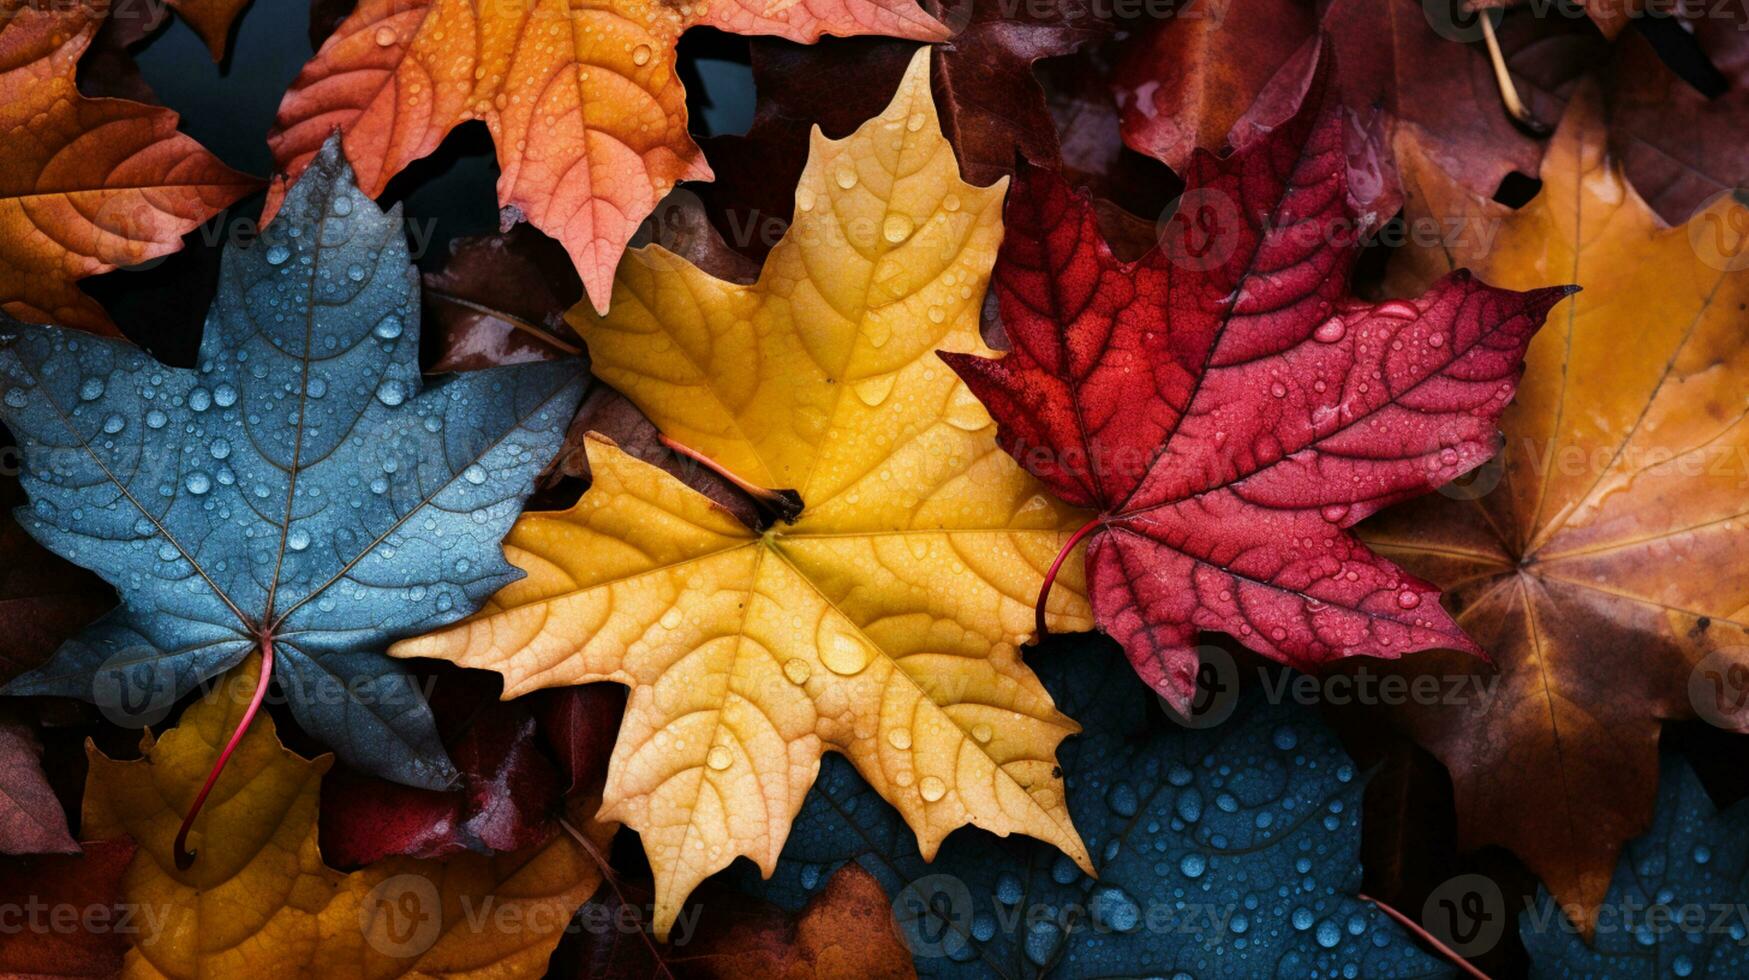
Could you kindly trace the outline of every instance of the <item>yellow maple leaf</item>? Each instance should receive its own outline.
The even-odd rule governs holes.
[[[752,286],[722,282],[656,246],[636,252],[622,265],[609,317],[572,312],[600,376],[628,395],[664,430],[748,482],[799,490],[805,507],[793,524],[755,533],[669,475],[596,437],[587,448],[594,484],[569,512],[525,514],[506,541],[507,556],[529,576],[500,592],[472,620],[392,647],[392,655],[438,657],[504,674],[506,697],[547,686],[613,681],[632,687],[600,814],[639,830],[656,876],[656,927],[664,933],[692,887],[742,854],[770,873],[825,750],[841,751],[910,824],[926,858],[960,825],[1041,837],[1090,866],[1065,804],[1054,750],[1076,728],[1018,657],[1045,568],[1086,516],[1055,502],[996,445],[991,418],[934,351],[989,352],[978,335],[979,310],[1000,237],[1004,183],[982,188],[963,183],[932,106],[926,54],[918,53],[889,108],[841,142],[815,137],[796,195],[796,220]],[[1091,620],[1077,575],[1052,592],[1053,628],[1086,629]]]
[[[241,741],[194,826],[191,840],[198,857],[187,870],[176,868],[171,849],[182,816],[250,700],[260,672],[258,654],[234,670],[161,739],[143,739],[144,760],[115,762],[90,745],[82,833],[88,838],[133,837],[139,847],[122,880],[122,900],[135,914],[123,975],[130,977],[263,976],[374,977],[539,977],[573,913],[601,882],[599,866],[584,848],[563,833],[541,846],[490,858],[466,853],[440,862],[395,857],[346,875],[324,866],[316,840],[319,787],[333,757],[304,760],[279,744],[271,717],[263,712]],[[572,819],[601,847],[615,828]]]

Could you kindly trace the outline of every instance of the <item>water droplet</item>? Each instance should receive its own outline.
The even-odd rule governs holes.
[[[894,244],[903,242],[910,237],[914,229],[914,224],[911,218],[903,214],[895,213],[888,215],[884,220],[882,228],[883,236],[887,242]]]
[[[7,405],[14,408],[24,408],[28,403],[28,392],[23,388],[19,387],[15,387],[8,390],[4,396],[4,400]]]
[[[1313,333],[1313,338],[1322,343],[1336,343],[1344,338],[1346,331],[1346,323],[1339,317],[1331,317],[1318,326]]]
[[[904,728],[894,728],[889,730],[887,737],[888,742],[896,749],[907,750],[913,745],[912,736],[909,730]]]
[[[79,396],[82,400],[91,401],[103,396],[105,389],[105,383],[102,378],[92,377],[84,380],[79,390]]]
[[[334,215],[341,217],[349,216],[353,208],[353,203],[351,197],[343,193],[331,201],[331,210]]]
[[[148,427],[155,430],[163,428],[168,423],[168,418],[166,414],[160,410],[154,409],[147,412],[145,421]]]
[[[944,796],[947,788],[945,783],[938,777],[931,775],[923,778],[918,784],[919,792],[923,799],[928,802],[936,802]]]
[[[352,263],[347,267],[346,272],[348,279],[354,282],[361,282],[365,278],[366,272],[363,266],[357,263]]]
[[[480,485],[485,483],[487,479],[487,472],[483,467],[476,463],[465,468],[462,475],[467,482],[474,485]]]
[[[221,407],[228,407],[235,404],[239,395],[235,388],[229,384],[220,384],[215,389],[212,396],[214,403]]]
[[[870,653],[865,644],[858,639],[846,633],[836,632],[821,647],[821,657],[826,666],[835,673],[848,676],[858,673],[866,667],[870,659]]]
[[[287,547],[294,551],[303,551],[308,547],[311,541],[311,537],[308,531],[302,528],[294,528],[287,534]]]
[[[858,176],[856,172],[853,168],[847,167],[837,171],[835,177],[835,181],[840,188],[848,190],[854,187],[858,180]]]
[[[987,427],[991,421],[987,411],[970,390],[962,384],[956,386],[942,417],[953,427],[969,432],[977,432]]]
[[[384,404],[391,407],[400,405],[406,399],[406,389],[404,384],[396,379],[385,380],[378,388],[376,394],[377,399]]]
[[[287,245],[276,243],[269,247],[265,255],[266,260],[270,265],[277,266],[282,265],[290,258],[291,250]]]
[[[949,193],[943,200],[942,205],[943,209],[949,212],[955,212],[959,210],[961,206],[961,200],[957,195]]]
[[[709,767],[714,770],[721,771],[727,769],[733,761],[733,755],[727,747],[720,745],[715,745],[708,751],[706,760]]]
[[[797,209],[803,212],[811,211],[815,204],[816,200],[814,192],[806,187],[802,187],[797,189],[795,197]]]
[[[1200,878],[1207,870],[1207,860],[1202,854],[1193,852],[1185,855],[1180,862],[1180,870],[1186,877],[1194,879]]]
[[[1287,393],[1287,389],[1285,385],[1280,382],[1275,382],[1271,387],[1271,393],[1274,398],[1284,398]]]
[[[1089,906],[1095,925],[1106,931],[1125,933],[1133,932],[1140,926],[1142,917],[1139,905],[1125,892],[1116,886],[1104,885],[1096,889],[1090,899]]]
[[[1430,347],[1439,348],[1443,346],[1446,339],[1444,333],[1435,332],[1428,337],[1427,342]]]
[[[1421,601],[1421,597],[1419,593],[1409,590],[1402,590],[1396,597],[1397,605],[1404,609],[1411,609],[1417,607]]]
[[[800,685],[806,682],[811,675],[811,667],[806,661],[799,658],[791,658],[784,663],[783,670],[785,675],[792,683]]]
[[[393,45],[397,39],[397,35],[393,28],[386,26],[382,26],[375,31],[374,38],[375,42],[378,46],[385,47]]]
[[[121,432],[125,427],[125,420],[120,414],[111,414],[105,418],[102,428],[105,433],[112,434]]]
[[[1349,512],[1349,506],[1341,504],[1331,504],[1321,508],[1320,513],[1324,520],[1334,523],[1341,521]]]
[[[401,336],[404,328],[401,318],[391,313],[377,323],[373,330],[374,335],[381,339],[389,340]]]
[[[993,738],[993,729],[989,724],[981,722],[973,726],[971,733],[974,740],[981,744],[986,744]]]
[[[883,403],[893,390],[895,379],[894,375],[888,374],[859,381],[853,386],[858,398],[868,407],[876,407]]]
[[[205,473],[197,471],[188,475],[185,480],[185,488],[194,495],[203,495],[211,489],[211,480]]]

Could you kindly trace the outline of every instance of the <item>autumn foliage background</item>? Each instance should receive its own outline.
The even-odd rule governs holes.
[[[0,372],[10,436],[0,486],[0,696],[0,975],[598,976],[1629,975],[1732,976],[1749,971],[1749,575],[1742,534],[1749,493],[1749,9],[1729,4],[1445,3],[1418,0],[615,2],[412,0],[6,0],[0,46]],[[233,732],[237,745],[198,821],[183,816]],[[127,659],[149,649],[146,709],[131,704]],[[322,676],[381,695],[323,702]]]

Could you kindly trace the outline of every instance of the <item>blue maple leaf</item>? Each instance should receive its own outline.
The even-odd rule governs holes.
[[[1749,803],[1718,811],[1687,762],[1673,753],[1664,754],[1659,793],[1652,829],[1626,846],[1599,912],[1593,943],[1588,947],[1566,914],[1546,891],[1519,915],[1520,934],[1537,976],[1582,977],[1749,977],[1749,908],[1742,897],[1749,893]]]
[[[1058,641],[1028,659],[1062,709],[1086,727],[1059,749],[1072,815],[1100,871],[1094,881],[1052,847],[965,829],[947,839],[933,863],[924,863],[904,822],[839,757],[829,758],[803,806],[773,879],[762,882],[744,861],[731,872],[740,888],[795,911],[845,861],[856,860],[886,888],[920,975],[931,977],[1389,977],[1445,975],[1449,968],[1414,945],[1399,925],[1358,898],[1361,800],[1365,782],[1332,734],[1307,709],[1246,698],[1220,727],[1192,732],[1171,722],[1114,645],[1100,637]]]
[[[250,247],[228,247],[194,370],[167,367],[126,342],[0,319],[0,415],[20,442],[29,504],[16,512],[23,527],[53,551],[104,576],[118,590],[121,605],[60,648],[44,666],[13,679],[3,693],[67,695],[95,701],[113,721],[152,724],[183,694],[240,661],[265,640],[272,643],[276,680],[297,721],[357,767],[415,786],[443,788],[456,778],[422,695],[401,665],[382,654],[392,640],[456,621],[521,574],[504,560],[501,544],[540,470],[556,454],[585,383],[580,362],[522,365],[448,377],[423,389],[418,364],[419,294],[398,206],[386,214],[358,189],[332,139],[288,196],[279,215]]]

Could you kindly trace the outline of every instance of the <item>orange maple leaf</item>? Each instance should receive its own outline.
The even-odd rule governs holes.
[[[181,236],[259,185],[259,181],[230,169],[177,128],[178,115],[170,110],[121,99],[88,99],[75,86],[75,66],[108,12],[105,0],[84,0],[46,5],[7,0],[0,4],[0,309],[15,317],[112,334],[117,332],[104,310],[73,284],[78,279],[164,255],[181,248]]]
[[[511,218],[524,218],[565,245],[597,310],[605,313],[618,260],[637,226],[676,182],[713,178],[701,151],[687,134],[685,94],[674,69],[676,41],[692,25],[812,43],[822,35],[883,34],[923,40],[943,40],[949,31],[908,0],[363,0],[301,72],[281,104],[270,144],[279,165],[294,177],[336,127],[363,191],[375,197],[403,167],[435,150],[449,130],[468,120],[484,120],[493,135],[501,171],[497,195]]]

